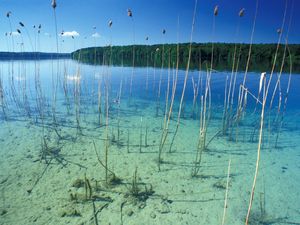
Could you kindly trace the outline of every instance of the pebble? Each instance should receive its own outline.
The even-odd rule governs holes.
[[[134,212],[132,210],[128,210],[126,214],[128,215],[126,216],[130,216],[129,217],[133,215]]]
[[[147,203],[143,202],[139,204],[139,208],[141,209],[145,208],[146,204]]]
[[[170,212],[170,209],[168,205],[166,204],[162,204],[161,208],[159,210],[160,213],[165,214]]]
[[[154,219],[156,218],[156,214],[153,212],[151,212],[150,215],[151,218]]]

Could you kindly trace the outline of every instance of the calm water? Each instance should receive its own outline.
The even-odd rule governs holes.
[[[246,107],[238,123],[234,123],[223,133],[224,88],[231,72],[213,72],[211,78],[211,107],[207,130],[207,147],[202,153],[202,159],[197,175],[191,176],[194,169],[198,143],[201,109],[201,95],[205,94],[206,71],[189,71],[178,132],[170,149],[176,126],[185,73],[179,70],[176,92],[165,145],[161,152],[160,172],[158,169],[159,146],[163,132],[166,102],[169,111],[173,86],[176,76],[175,69],[112,67],[83,65],[70,60],[33,62],[32,61],[1,62],[0,75],[3,92],[1,101],[0,126],[0,210],[0,224],[221,224],[222,219],[228,172],[228,163],[231,159],[228,189],[228,199],[225,224],[243,224],[246,216],[255,169],[261,108],[260,104],[248,93]],[[282,74],[279,87],[282,94],[276,91],[272,109],[268,106],[279,74],[274,74],[266,110],[261,158],[251,217],[251,224],[300,224],[300,146],[300,102],[299,75],[293,73],[285,111],[284,106],[289,74]],[[260,74],[248,73],[246,87],[256,97],[259,89]],[[105,185],[105,168],[99,164],[97,157],[122,180],[117,184]],[[237,73],[235,92],[232,108],[232,122],[236,119],[237,97],[244,73]],[[137,178],[138,197],[132,196],[133,178]],[[199,87],[195,103],[193,83]],[[283,100],[280,105],[279,99],[280,95]]]

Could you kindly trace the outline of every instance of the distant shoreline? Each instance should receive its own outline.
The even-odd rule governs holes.
[[[0,61],[22,60],[33,60],[52,59],[62,59],[71,58],[71,54],[69,53],[55,53],[37,52],[0,52]]]
[[[141,67],[168,67],[169,63],[172,68],[177,64],[177,54],[178,52],[179,68],[183,69],[187,67],[189,43],[179,43],[177,53],[177,44],[134,45],[120,46],[91,47],[79,49],[71,53],[71,58],[83,63],[93,65],[119,65]],[[241,71],[245,70],[248,59],[250,45],[242,43],[213,43],[214,47],[213,62],[213,69],[220,70],[227,70],[231,71],[233,62],[239,62],[239,66],[235,65],[235,70]],[[248,71],[270,71],[273,66],[275,52],[278,44],[252,44],[251,54]],[[212,54],[212,43],[192,43],[190,63],[189,69],[206,69],[210,66]],[[300,73],[300,44],[292,44],[288,46],[289,51],[285,53],[283,72],[289,72],[290,68],[290,62],[292,62],[292,72]],[[279,71],[283,60],[284,50],[284,45],[280,44],[278,51],[277,58],[275,67],[275,71]],[[134,65],[133,62],[133,51],[135,56]],[[235,60],[233,59],[235,55]]]

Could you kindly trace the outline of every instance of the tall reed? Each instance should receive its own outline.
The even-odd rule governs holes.
[[[210,94],[211,96],[210,88],[211,90],[211,74],[207,69],[206,77],[206,81],[204,95],[205,96],[201,95],[200,102],[200,121],[199,134],[197,147],[196,156],[194,163],[194,166],[191,173],[192,177],[194,177],[198,175],[200,169],[202,158],[203,151],[206,149],[206,139],[208,123],[210,118],[210,115],[209,110],[210,112],[211,99]]]
[[[287,49],[289,54],[289,66],[290,64],[289,71],[289,75],[288,82],[286,90],[284,97],[283,104],[283,109],[280,114],[279,117],[277,132],[275,142],[275,147],[279,146],[278,145],[278,141],[281,129],[282,129],[284,118],[284,116],[286,112],[287,102],[289,94],[290,86],[291,82],[292,70],[292,56],[288,46],[287,45]]]
[[[191,173],[192,177],[197,176],[199,172],[201,164],[203,151],[206,149],[206,141],[208,125],[210,120],[211,114],[211,77],[213,68],[214,56],[214,44],[212,41],[211,52],[210,67],[207,71],[205,88],[204,97],[202,94],[201,98],[200,121],[199,135],[197,147],[196,155],[194,163],[194,166]],[[218,14],[219,12],[219,8],[217,4],[214,9],[213,18],[212,31],[212,35],[214,38],[215,26],[215,18]],[[213,138],[215,137],[214,135]]]
[[[123,80],[122,78],[120,84],[119,88],[119,92],[117,97],[116,102],[118,106],[117,113],[117,139],[119,143],[120,140],[120,124],[121,120],[120,116],[121,104],[122,86],[123,86]]]
[[[226,187],[225,197],[224,204],[223,214],[222,221],[221,225],[224,225],[225,224],[226,212],[228,205],[228,193],[229,189],[230,175],[231,163],[231,159],[229,159],[228,166],[227,174]]]
[[[177,85],[178,76],[179,58],[179,32],[177,27],[177,38],[176,57],[176,65],[175,76],[173,70],[173,78],[172,91],[169,109],[168,113],[167,113],[165,118],[167,118],[166,122],[164,123],[163,132],[162,130],[161,140],[159,146],[158,168],[160,171],[161,156],[164,146],[168,136],[169,130],[169,125],[172,113],[174,102]],[[179,27],[179,16],[178,18],[178,27]]]
[[[7,107],[5,95],[5,91],[3,85],[2,74],[0,74],[0,106],[2,110],[3,117],[6,121],[8,118],[7,111]]]
[[[199,47],[199,66],[198,77],[197,84],[194,80],[194,77],[192,77],[193,93],[193,101],[191,117],[194,118],[195,114],[195,109],[197,105],[197,99],[199,94],[199,90],[200,88],[200,93],[202,92],[201,87],[202,89],[202,85],[199,84],[202,84],[202,69],[201,54],[201,50]]]
[[[223,130],[222,128],[223,135],[225,135],[231,123],[232,117],[232,112],[233,100],[235,92],[235,88],[237,72],[239,62],[241,47],[241,43],[240,45],[238,53],[237,50],[237,43],[235,43],[233,55],[232,67],[230,77],[229,85],[227,91],[227,80],[226,82],[224,100],[223,119]],[[236,31],[236,37],[237,39],[239,35],[240,25],[240,18],[244,16],[244,13],[245,9],[243,8],[239,10],[238,17],[239,15]],[[231,97],[231,102],[230,100]]]
[[[145,87],[146,91],[146,95],[148,95],[149,78],[149,49],[148,44],[146,44],[146,61],[147,59],[146,64],[146,83]],[[147,43],[148,42],[149,38],[148,35],[145,39]]]
[[[197,6],[198,0],[195,0],[195,4],[194,9],[192,23],[190,39],[188,57],[187,66],[186,68],[184,80],[182,92],[178,113],[177,122],[174,134],[170,145],[169,151],[170,153],[172,151],[172,147],[176,136],[179,128],[181,115],[182,110],[182,106],[184,98],[185,92],[188,76],[190,64],[191,56],[192,45],[193,37],[193,33],[194,29]]]
[[[170,84],[170,69],[171,59],[170,52],[169,50],[168,63],[168,76],[167,87],[166,96],[165,113],[163,127],[163,133],[161,137],[159,149],[158,162],[158,167],[160,172],[160,164],[162,160],[161,161],[161,156],[163,148],[164,140],[165,142],[164,138],[166,137],[166,132],[168,132],[168,122],[169,124],[168,111],[169,96]]]
[[[260,118],[260,122],[259,139],[258,144],[257,157],[255,171],[251,193],[249,202],[248,211],[246,216],[246,220],[245,224],[248,225],[251,210],[254,197],[255,190],[258,173],[260,160],[260,156],[262,144],[263,132],[264,121],[265,113],[265,108],[270,87],[276,63],[278,51],[282,33],[279,34],[278,42],[275,54],[272,68],[269,79],[267,85],[266,84],[266,78],[262,73],[261,81],[263,78],[263,84],[264,82],[263,89],[263,93],[262,106]],[[284,13],[282,21],[281,29],[282,31],[285,23],[285,20],[287,8],[287,1],[286,1]]]
[[[105,167],[108,168],[109,168],[108,164],[108,160],[109,144],[109,98],[108,81],[108,77],[106,77],[105,82],[105,103],[106,107],[105,108],[106,112],[105,129]],[[106,170],[105,175],[106,184],[108,185],[108,170]]]
[[[59,63],[57,60],[56,65],[56,78],[52,77],[52,92],[53,90],[52,99],[52,112],[53,128],[58,137],[61,139],[62,137],[59,132],[58,129],[58,124],[56,116],[56,106],[57,94],[59,79]],[[59,53],[58,41],[57,22],[56,9],[57,5],[56,0],[52,0],[51,7],[52,5],[53,11],[54,20],[55,28],[56,46],[56,52]]]
[[[132,90],[133,80],[135,68],[135,25],[133,15],[131,9],[128,9],[127,12],[127,14],[132,20],[133,37],[132,56],[132,71],[130,79],[130,97],[132,97]]]
[[[164,39],[163,41],[161,55],[161,66],[159,80],[157,96],[156,103],[156,116],[158,116],[160,105],[161,86],[162,84],[162,77],[164,66],[165,49],[164,41],[165,43]],[[163,36],[165,35],[166,31],[164,28],[162,31]]]
[[[259,0],[256,0],[256,4],[255,11],[254,19],[251,34],[250,43],[247,60],[245,71],[242,84],[240,87],[242,86],[245,87],[247,75],[250,63],[251,56],[252,50],[253,41],[255,28],[256,26],[256,21],[258,12]],[[243,111],[243,105],[242,103],[244,94],[243,89],[240,88],[239,90],[237,107],[237,111],[235,117],[235,122],[234,122],[236,126],[236,135],[235,139],[237,142],[238,138],[238,130],[239,122],[241,118]]]

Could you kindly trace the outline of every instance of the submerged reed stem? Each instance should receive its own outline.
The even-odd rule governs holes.
[[[169,152],[173,151],[171,150],[176,136],[179,128],[181,115],[183,102],[184,98],[185,92],[188,76],[190,64],[191,56],[192,44],[194,27],[195,23],[195,19],[196,15],[197,7],[198,0],[195,0],[195,3],[193,17],[192,23],[190,40],[189,47],[188,58],[187,65],[185,73],[184,81],[183,86],[182,93],[180,101],[179,109],[178,113],[177,122],[174,134],[170,145]]]

